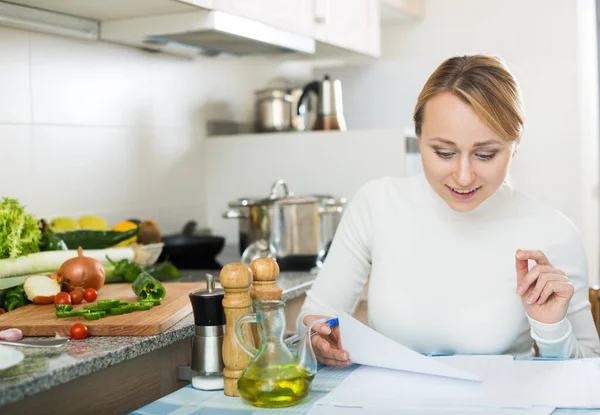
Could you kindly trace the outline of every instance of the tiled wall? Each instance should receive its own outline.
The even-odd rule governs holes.
[[[324,131],[264,134],[260,136],[247,136],[213,137],[206,140],[207,167],[211,174],[207,174],[206,192],[209,203],[207,209],[208,225],[218,233],[226,237],[227,244],[237,244],[239,240],[238,233],[238,220],[222,218],[222,213],[228,210],[228,202],[244,197],[259,199],[268,197],[273,183],[279,179],[287,180],[289,191],[299,196],[313,194],[352,198],[359,187],[370,180],[385,176],[402,176],[406,175],[405,140],[402,130],[354,130],[344,132]]]
[[[206,218],[203,138],[206,119],[248,120],[251,116],[253,91],[262,87],[274,76],[281,75],[281,66],[261,59],[205,58],[196,61],[159,54],[153,54],[123,46],[55,37],[36,33],[0,28],[0,195],[17,198],[27,205],[30,212],[46,218],[95,214],[105,217],[112,224],[129,217],[156,218],[165,232],[178,230],[187,219],[194,219],[204,226]]]

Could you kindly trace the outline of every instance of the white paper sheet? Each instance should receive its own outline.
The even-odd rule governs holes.
[[[425,356],[394,341],[363,324],[346,313],[340,313],[339,319],[343,348],[348,351],[352,362],[364,365],[393,369],[446,377],[475,381],[481,380],[477,375],[452,366],[446,365],[429,357]]]
[[[366,366],[359,367],[336,388],[316,404],[331,407],[352,407],[382,410],[406,408],[429,408],[446,409],[450,408],[525,409],[533,409],[539,407],[586,408],[600,408],[600,359],[575,359],[560,361],[514,361],[511,356],[454,356],[432,358],[439,362],[467,371],[473,371],[481,377],[481,383]]]
[[[511,380],[521,389],[527,391],[527,397],[533,405],[545,405],[566,408],[600,408],[600,358],[589,358],[587,359],[574,359],[554,361],[515,361],[515,370]]]
[[[438,408],[416,407],[418,408],[402,407],[400,413],[404,415],[476,415],[551,415],[555,408],[545,408],[541,407],[521,409],[507,408],[483,408],[461,407]],[[352,408],[340,407],[326,405],[328,406],[315,406],[306,414],[311,415],[395,415],[399,414],[399,409]]]
[[[526,397],[521,392],[517,386],[510,382],[510,372],[515,362],[511,356],[458,356],[454,357],[429,357],[433,361],[461,370],[470,370],[477,374],[483,381],[475,382],[431,375],[366,366],[359,367],[318,403],[338,406],[375,408],[386,409],[404,407],[463,407],[467,406],[493,408],[527,408],[531,407]]]

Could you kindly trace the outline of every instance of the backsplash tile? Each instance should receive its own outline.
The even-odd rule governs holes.
[[[69,214],[95,214],[100,211],[123,210],[130,208],[145,208],[151,206],[155,188],[151,171],[151,160],[140,155],[139,150],[150,139],[142,133],[130,128],[105,128],[46,126],[33,126],[34,153],[33,174],[36,186],[35,204],[40,214],[54,216]]]
[[[204,150],[202,136],[186,127],[162,127],[156,128],[152,144],[152,171],[154,175],[156,196],[154,203],[164,212],[172,211],[175,218],[174,224],[185,219],[178,219],[176,206],[194,206],[194,211],[198,213],[194,218],[204,224],[205,220],[203,215],[204,209],[197,206],[203,206],[205,201]]]
[[[9,29],[0,27],[0,123],[27,123],[31,122],[30,98],[31,100],[29,54],[29,35],[27,32]]]
[[[18,198],[21,203],[26,204],[28,212],[32,208],[33,194],[37,184],[30,173],[33,167],[33,149],[31,135],[31,127],[27,125],[0,125],[0,178],[0,197]]]
[[[402,132],[395,130],[345,131],[347,132],[323,131],[288,133],[273,133],[249,136],[214,137],[205,140],[206,197],[210,202],[207,206],[208,225],[218,233],[226,237],[229,244],[238,242],[238,220],[222,219],[222,213],[228,209],[228,202],[242,197],[267,198],[274,180],[283,179],[287,181],[290,191],[296,195],[317,194],[351,198],[359,187],[369,180],[384,176],[405,176],[405,140]]]
[[[161,230],[163,234],[180,233],[183,227],[188,221],[192,220],[196,222],[198,232],[204,225],[205,209],[203,204],[195,205],[189,204],[191,205],[165,206],[158,209],[158,213],[157,220],[160,225]]]
[[[205,167],[205,125],[208,120],[219,119],[248,122],[252,117],[255,90],[264,88],[270,79],[286,73],[308,80],[311,71],[306,67],[292,71],[283,63],[261,58],[208,58],[190,59],[144,52],[133,48],[100,42],[85,41],[31,32],[0,29],[0,155],[0,174],[11,178],[0,182],[0,192],[22,200],[33,214],[48,219],[58,216],[78,217],[84,214],[94,214],[105,218],[112,225],[124,219],[157,219],[164,233],[178,232],[188,219],[196,220],[200,228],[207,227],[206,175],[212,172]]]
[[[152,113],[149,65],[146,53],[130,48],[109,44],[55,37],[38,34],[31,34],[31,62],[33,98],[33,122],[37,124],[81,125],[96,126],[131,126],[152,124]]]

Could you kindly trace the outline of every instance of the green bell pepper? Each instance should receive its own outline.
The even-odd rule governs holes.
[[[99,310],[107,310],[118,307],[120,302],[120,300],[116,299],[106,299],[108,300],[103,300],[99,301],[97,305]]]
[[[165,297],[166,291],[163,285],[155,278],[151,275],[146,272],[142,272],[136,279],[132,284],[132,288],[134,292],[140,300],[146,300],[161,299]]]
[[[56,303],[55,308],[57,312],[62,311],[71,311],[73,310],[73,306],[68,304],[57,304]]]
[[[40,244],[40,251],[49,251],[68,250],[68,248],[64,241],[57,235],[49,232],[43,232],[41,237]]]
[[[23,285],[19,285],[8,290],[5,294],[3,307],[7,313],[15,309],[23,306],[29,303],[24,290]]]

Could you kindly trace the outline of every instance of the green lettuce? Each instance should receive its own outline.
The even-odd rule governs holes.
[[[25,206],[21,206],[17,200],[4,197],[0,205],[0,259],[10,258],[14,258],[32,253],[39,252],[39,245],[41,236],[40,221],[35,217],[25,213]]]

